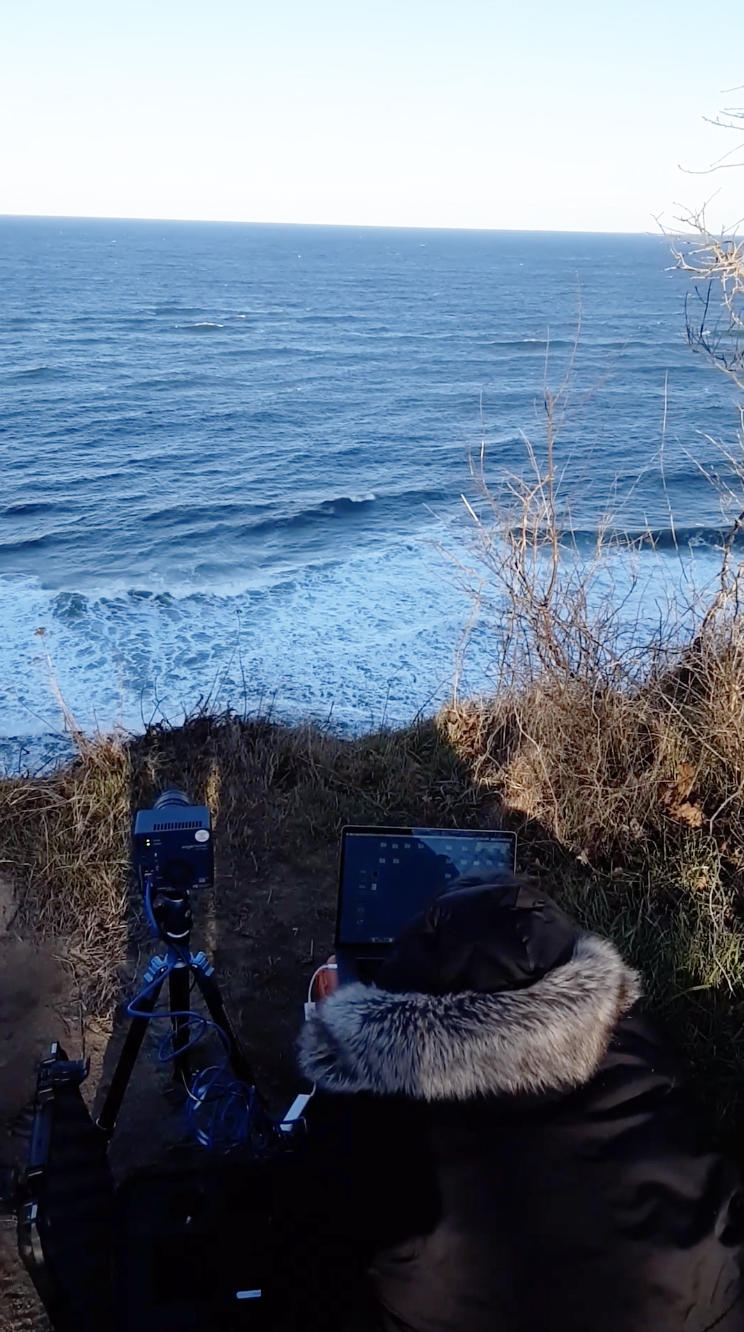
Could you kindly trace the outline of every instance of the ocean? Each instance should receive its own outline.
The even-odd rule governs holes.
[[[0,218],[2,416],[0,426],[0,761],[9,772],[49,758],[67,743],[49,672],[84,729],[177,720],[200,704],[314,720],[350,732],[406,721],[437,706],[450,690],[457,646],[472,609],[442,545],[468,563],[473,533],[461,495],[472,496],[468,459],[485,440],[488,475],[494,485],[525,462],[525,435],[540,445],[544,430],[543,387],[560,383],[578,344],[557,454],[575,526],[590,542],[614,489],[617,522],[627,531],[651,530],[674,578],[672,527],[701,570],[713,569],[722,521],[718,496],[700,468],[730,476],[717,444],[736,448],[735,396],[729,382],[686,346],[685,278],[675,270],[664,237]],[[487,689],[493,666],[486,624],[466,660],[465,688]],[[657,466],[663,436],[665,486]]]

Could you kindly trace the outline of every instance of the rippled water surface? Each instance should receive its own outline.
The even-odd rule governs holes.
[[[455,646],[470,609],[433,542],[467,543],[460,492],[469,493],[468,456],[485,436],[492,479],[524,462],[524,431],[540,440],[544,376],[558,383],[571,356],[580,309],[581,331],[560,452],[575,523],[589,544],[613,485],[624,496],[616,516],[629,530],[655,529],[661,549],[670,544],[670,509],[678,538],[694,540],[703,561],[721,526],[719,501],[697,465],[722,466],[708,435],[733,442],[736,422],[729,385],[688,351],[684,326],[684,287],[662,238],[512,233],[470,233],[131,222],[0,219],[2,435],[0,510],[0,744],[10,767],[29,737],[51,736],[60,726],[47,678],[46,648],[65,695],[82,724],[141,723],[160,711],[174,719],[207,693],[217,702],[325,718],[354,729],[406,718],[441,697],[451,676]],[[478,685],[488,665],[487,640],[479,640],[469,669]],[[656,464],[665,419],[664,490]]]

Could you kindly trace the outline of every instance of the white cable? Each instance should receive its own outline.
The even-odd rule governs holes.
[[[308,1003],[313,1002],[312,997],[313,986],[318,977],[325,971],[338,971],[337,963],[326,962],[318,967],[311,978],[308,988],[307,999]]]
[[[338,967],[336,963],[326,962],[318,967],[313,974],[309,983],[306,1002],[304,1008],[305,1021],[310,1020],[315,1010],[315,1002],[312,997],[313,993],[313,988],[318,977],[325,971],[337,971]]]

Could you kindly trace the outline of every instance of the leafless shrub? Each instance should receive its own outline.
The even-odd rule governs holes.
[[[673,245],[673,254],[678,268],[692,279],[692,290],[686,302],[686,321],[688,341],[693,349],[706,355],[715,366],[726,373],[740,388],[744,388],[744,241],[738,233],[744,219],[736,218],[721,234],[712,230],[707,221],[707,207],[684,209],[678,220],[680,229]],[[725,109],[709,122],[718,129],[734,132],[736,142],[702,172],[693,174],[711,175],[730,170],[744,169],[744,108],[732,106]]]

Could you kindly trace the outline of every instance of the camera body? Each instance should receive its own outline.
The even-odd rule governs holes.
[[[211,817],[207,806],[191,805],[184,792],[169,790],[163,792],[152,808],[137,810],[133,830],[133,863],[141,885],[148,876],[152,893],[211,888],[214,880],[214,860]]]

